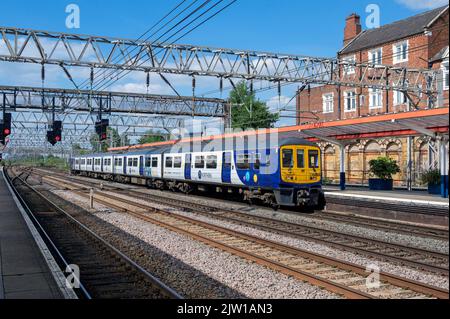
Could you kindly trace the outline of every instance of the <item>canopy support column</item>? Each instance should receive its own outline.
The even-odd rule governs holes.
[[[345,145],[341,144],[339,145],[340,151],[340,188],[342,191],[346,189],[346,167],[345,163],[346,163],[345,149]]]
[[[448,138],[443,138],[440,140],[439,151],[440,164],[441,184],[441,195],[444,199],[448,197],[448,185],[449,181],[448,174],[448,157],[446,143],[447,145]]]

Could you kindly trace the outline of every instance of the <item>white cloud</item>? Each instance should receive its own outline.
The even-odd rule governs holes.
[[[449,0],[395,0],[399,3],[413,10],[432,9],[449,4]]]

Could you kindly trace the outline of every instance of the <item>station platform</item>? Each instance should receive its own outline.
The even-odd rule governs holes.
[[[66,291],[65,284],[65,278],[54,260],[36,229],[7,184],[2,168],[0,166],[0,299],[69,299],[74,296]]]
[[[370,200],[381,200],[396,203],[424,205],[449,208],[449,199],[441,197],[440,195],[431,195],[424,191],[414,191],[410,192],[405,190],[383,191],[374,191],[358,187],[358,188],[347,187],[349,188],[343,191],[338,186],[325,186],[324,189],[328,196],[356,198]]]
[[[328,204],[326,209],[344,211],[350,213],[406,221],[438,225],[443,226],[448,226],[449,206],[449,199],[436,195],[431,195],[426,191],[415,191],[409,192],[405,190],[383,191],[374,191],[361,187],[349,187],[345,190],[341,190],[339,186],[325,186],[324,189]]]

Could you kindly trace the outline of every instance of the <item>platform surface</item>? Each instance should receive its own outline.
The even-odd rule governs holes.
[[[63,296],[54,279],[31,233],[6,184],[1,171],[0,172],[0,299],[62,299]]]
[[[328,196],[345,197],[352,197],[364,200],[364,199],[371,200],[384,200],[402,203],[416,204],[421,205],[421,204],[428,205],[447,207],[449,206],[449,198],[443,198],[438,195],[431,195],[424,191],[415,191],[409,192],[405,190],[383,191],[373,191],[366,188],[359,188],[350,187],[346,190],[342,191],[338,186],[325,186],[324,189]]]

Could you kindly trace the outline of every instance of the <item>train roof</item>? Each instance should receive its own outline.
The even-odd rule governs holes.
[[[227,150],[225,146],[233,145],[233,149],[241,150],[250,148],[248,146],[249,140],[253,137],[243,136],[245,137],[233,138],[225,138],[212,140],[194,144],[185,141],[179,142],[174,141],[170,144],[157,145],[160,143],[157,143],[153,146],[139,150],[126,150],[107,153],[90,154],[78,157],[93,157],[98,158],[98,157],[121,156],[125,155],[130,156],[135,156],[157,154],[165,152],[180,153],[198,151],[201,147],[201,151],[220,151]],[[294,136],[289,133],[280,134],[276,145],[273,145],[272,141],[268,140],[265,147],[276,148],[288,145],[299,145],[316,146],[316,144],[305,139]]]
[[[194,145],[190,142],[175,142],[169,145],[157,145],[146,148],[141,151],[133,150],[131,153],[125,150],[115,154],[140,155],[146,155],[167,152],[177,153],[198,151],[200,149],[203,151],[219,151],[228,150],[227,145],[233,145],[232,149],[238,150],[249,149],[248,145],[250,138],[246,136],[247,137],[241,137],[239,141],[235,138],[229,138],[217,139],[209,141],[197,142]],[[266,144],[266,148],[277,148],[288,145],[299,145],[316,146],[316,144],[307,140],[286,134],[282,134],[278,139],[277,144],[274,145],[272,141],[268,140]],[[259,148],[262,146],[257,144]]]

